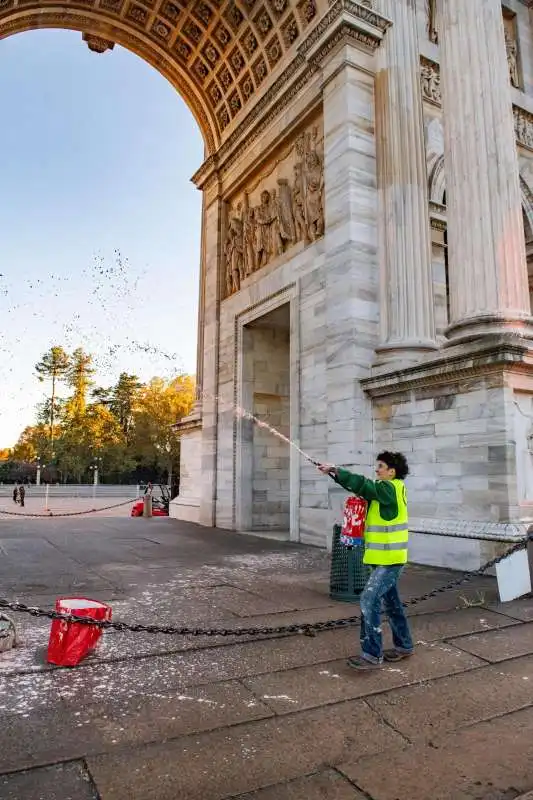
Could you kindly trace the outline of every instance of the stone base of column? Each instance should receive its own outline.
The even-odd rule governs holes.
[[[451,346],[472,341],[480,337],[504,335],[512,335],[529,339],[533,339],[533,316],[523,313],[518,313],[514,316],[490,314],[479,314],[448,326],[446,333],[448,337],[447,346]]]
[[[373,376],[360,382],[372,401],[373,446],[375,455],[382,450],[402,451],[406,456],[411,470],[406,482],[409,500],[411,540],[410,560],[417,563],[460,569],[475,569],[525,535],[533,520],[533,342],[511,335],[498,335],[447,348],[431,359],[427,357],[415,365],[373,371]]]
[[[200,491],[201,467],[202,424],[199,416],[191,415],[183,420],[175,427],[180,433],[180,483],[178,496],[171,501],[169,508],[169,517],[196,523],[200,523]]]
[[[386,364],[394,361],[397,365],[401,363],[418,363],[421,357],[427,357],[429,354],[434,353],[438,350],[438,346],[435,340],[429,339],[425,340],[409,340],[389,341],[376,348],[376,365]]]

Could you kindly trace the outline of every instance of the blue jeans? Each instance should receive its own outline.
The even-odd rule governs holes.
[[[381,618],[381,611],[382,601],[391,628],[394,646],[397,651],[409,653],[413,651],[414,647],[404,609],[398,592],[397,583],[403,569],[403,564],[392,566],[381,566],[374,568],[360,598],[361,618],[361,628],[360,635],[362,656],[373,663],[380,663],[383,659],[383,652]]]

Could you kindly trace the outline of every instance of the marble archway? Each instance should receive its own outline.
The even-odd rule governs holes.
[[[307,290],[315,296],[324,281],[331,302],[345,303],[346,262],[350,265],[350,292],[364,291],[375,309],[375,269],[368,269],[363,290],[358,267],[362,251],[373,261],[376,199],[374,113],[375,56],[393,23],[369,0],[81,0],[0,0],[0,38],[40,28],[63,28],[79,31],[90,49],[100,53],[120,44],[144,59],[169,80],[189,106],[200,128],[205,144],[205,160],[192,177],[203,197],[197,376],[200,391],[194,413],[179,426],[183,446],[179,495],[171,516],[234,529],[247,510],[237,488],[251,479],[239,461],[237,444],[246,432],[230,411],[248,389],[270,400],[284,382],[285,367],[297,372],[310,334],[317,329],[317,318],[304,322],[305,337],[299,341],[298,313],[305,314]],[[253,371],[243,369],[247,341],[258,347],[268,342],[278,361],[269,386],[261,389],[260,369],[275,362],[261,351]],[[315,522],[313,508],[301,511],[295,499],[290,510],[291,537]],[[298,438],[300,406],[296,392],[290,389],[291,436]],[[298,497],[299,465],[293,457],[289,471],[292,498]],[[357,202],[365,208],[365,226],[356,229],[351,222]],[[271,327],[278,303],[285,307],[282,313],[290,328]],[[358,383],[338,376],[341,383],[358,403]],[[292,378],[290,385],[310,397],[307,384]],[[329,427],[331,436],[345,424],[336,417]],[[270,462],[265,480],[279,483]],[[353,348],[351,310],[345,322]],[[353,169],[354,159],[364,158],[364,170]],[[330,324],[337,327],[345,317],[336,313]],[[265,330],[263,317],[272,323],[268,333],[248,333]],[[363,158],[357,147],[360,140],[369,154]],[[313,282],[312,275],[318,267],[324,276]],[[365,399],[364,414],[371,408]]]
[[[273,0],[264,4],[251,0],[127,0],[68,0],[60,5],[41,0],[3,0],[0,4],[0,38],[30,30],[45,28],[62,28],[80,31],[91,49],[99,53],[119,44],[140,56],[165,76],[183,97],[194,115],[204,138],[207,155],[213,154],[237,122],[242,119],[261,93],[271,76],[292,59],[299,41],[318,13],[318,4],[313,0]]]

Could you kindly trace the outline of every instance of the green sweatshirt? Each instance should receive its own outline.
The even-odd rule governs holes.
[[[385,520],[392,520],[396,518],[398,514],[398,507],[395,487],[390,481],[380,480],[375,481],[367,478],[363,475],[355,474],[343,468],[336,468],[334,476],[335,481],[348,491],[360,496],[369,502],[376,501],[379,503],[381,517]]]

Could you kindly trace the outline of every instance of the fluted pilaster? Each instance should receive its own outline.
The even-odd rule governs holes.
[[[448,333],[453,338],[505,331],[513,331],[530,335],[530,308],[519,177],[501,2],[497,0],[440,0],[439,37],[441,53],[441,78],[445,144],[451,324]]]
[[[422,107],[419,74],[419,55],[415,0],[379,0],[378,10],[393,21],[378,52],[379,65],[376,77],[376,123],[380,212],[381,310],[381,346],[379,350],[382,358],[417,359],[421,353],[436,348],[431,272],[431,249]]]

